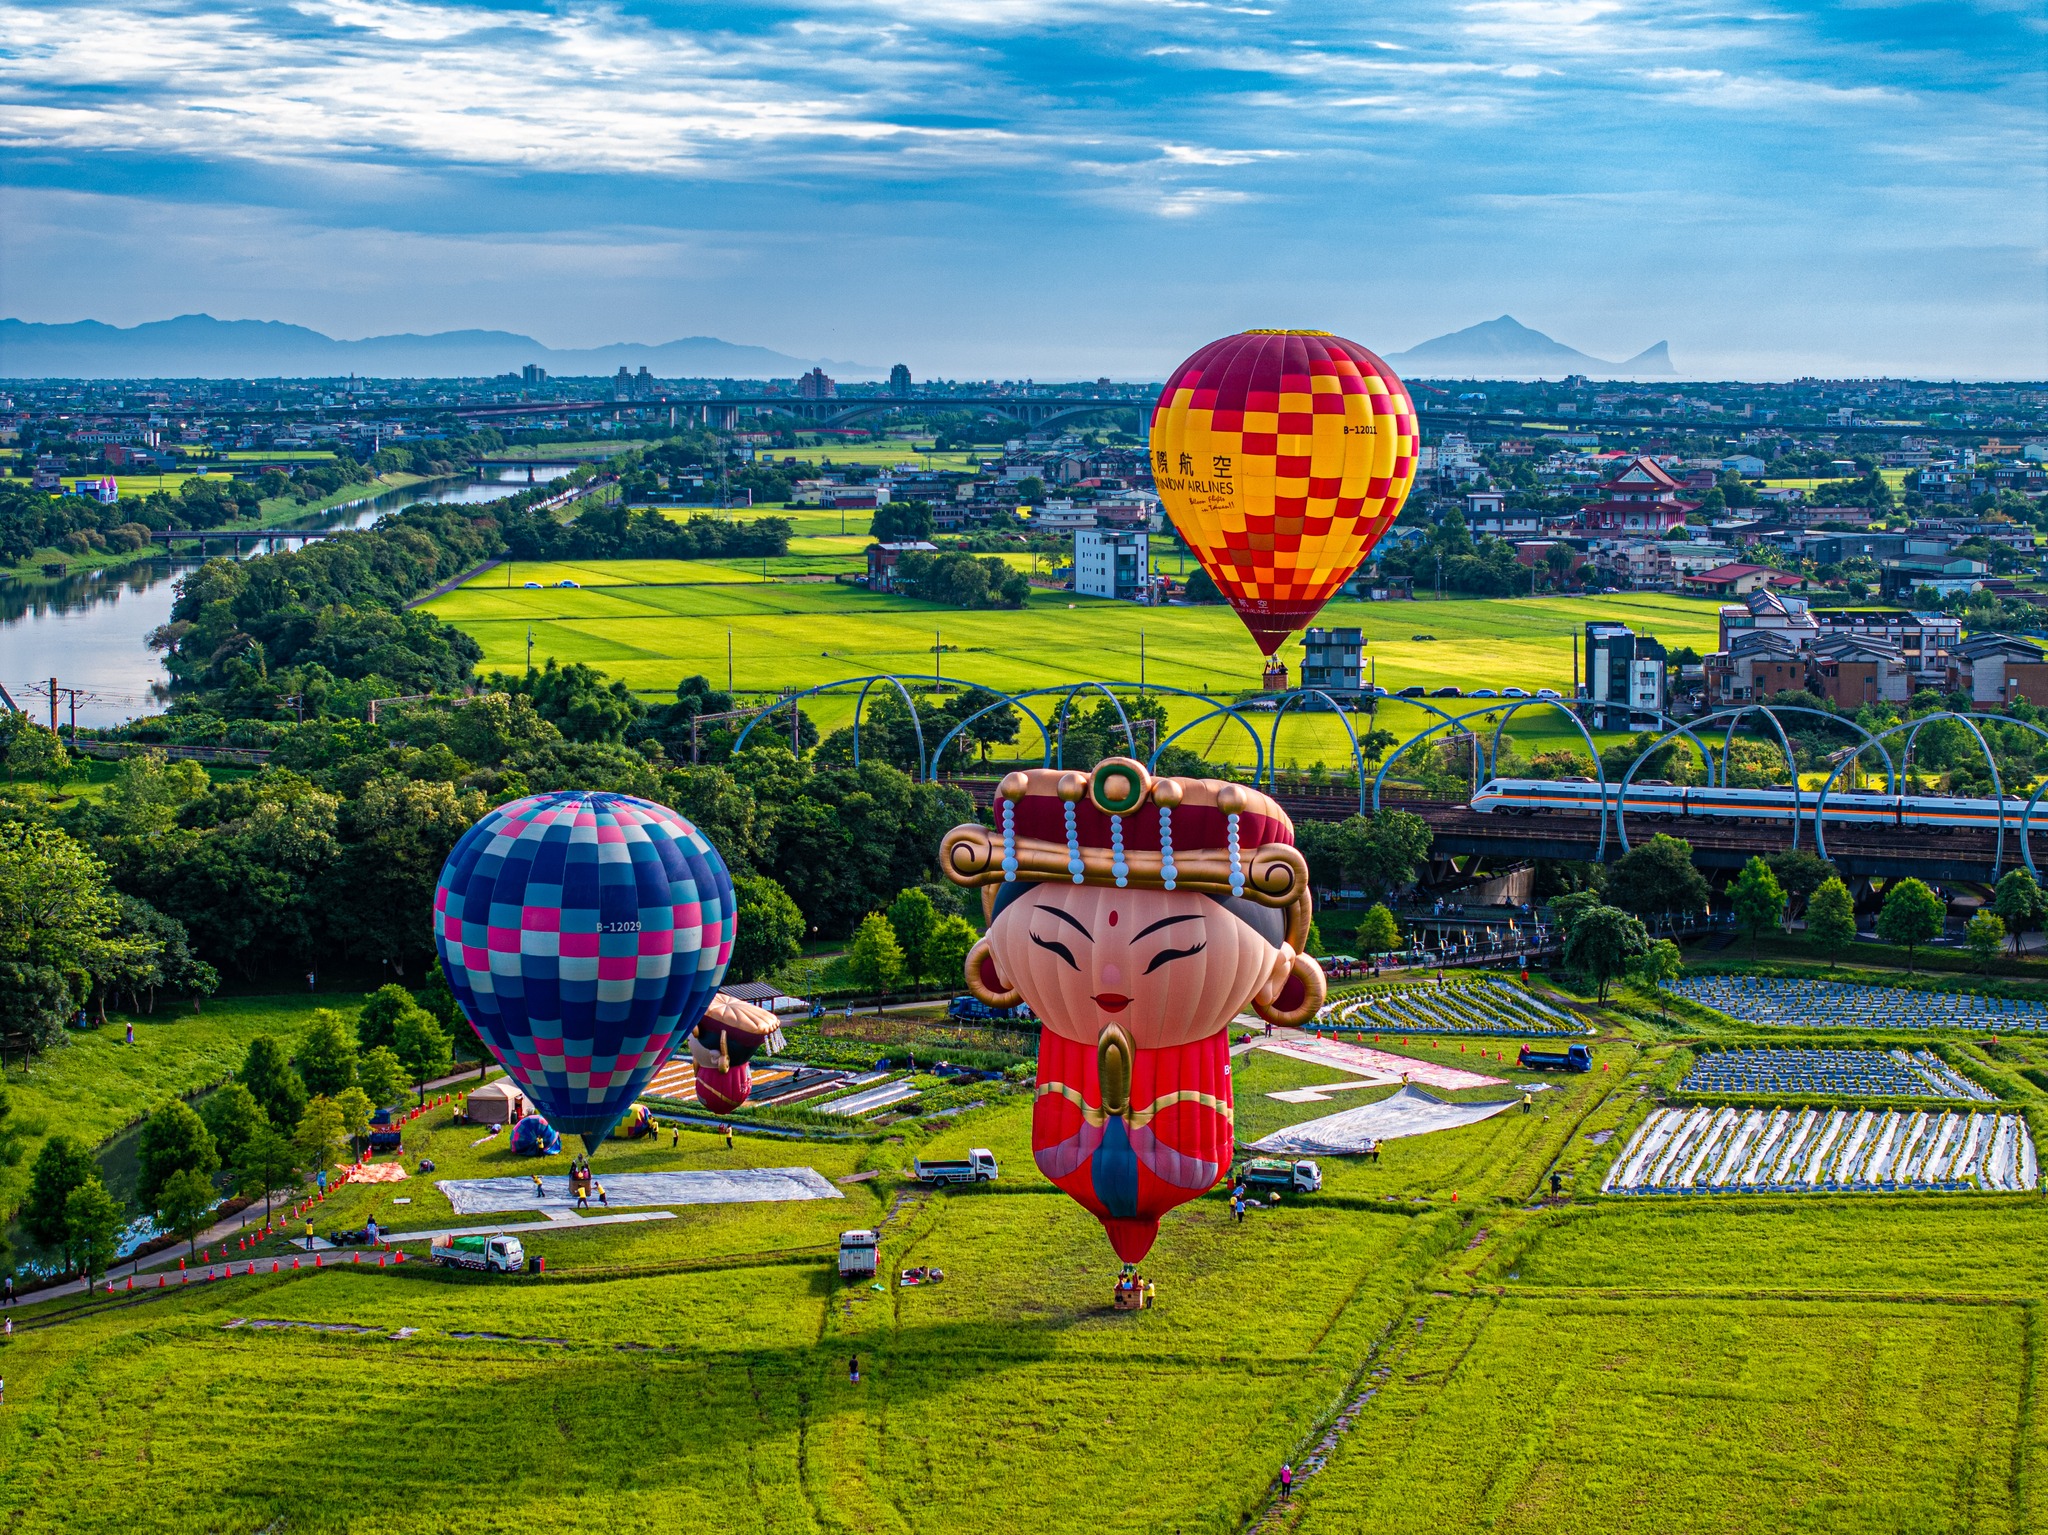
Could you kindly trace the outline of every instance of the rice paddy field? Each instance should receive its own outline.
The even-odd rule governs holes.
[[[871,1134],[790,1141],[693,1129],[605,1145],[598,1174],[808,1166],[842,1196],[772,1204],[679,1206],[664,1219],[578,1230],[524,1212],[509,1217],[546,1275],[474,1275],[347,1263],[16,1309],[16,1333],[0,1344],[0,1518],[9,1529],[902,1531],[934,1535],[1084,1528],[1116,1531],[2039,1530],[2048,1521],[2048,1405],[2040,1382],[2048,1207],[2035,1195],[1733,1194],[1714,1200],[1598,1196],[1616,1146],[1683,1063],[1682,1051],[1619,1014],[1603,1021],[1594,1072],[1554,1078],[1537,1111],[1388,1143],[1380,1160],[1325,1157],[1322,1191],[1255,1207],[1241,1225],[1212,1193],[1170,1215],[1145,1270],[1159,1303],[1142,1314],[1109,1303],[1117,1264],[1096,1223],[1034,1171],[1029,1154],[1029,1093]],[[378,1218],[401,1232],[457,1220],[434,1180],[562,1171],[515,1156],[442,1106],[406,1125],[406,1181],[348,1186],[315,1214],[321,1231]],[[1363,1100],[1285,1103],[1269,1094],[1332,1082],[1342,1073],[1259,1049],[1234,1071],[1240,1139]],[[194,1077],[256,1024],[302,1026],[305,1004],[271,998],[201,1024],[184,1059]],[[1003,1176],[993,1185],[936,1193],[907,1178],[910,1160],[988,1146]],[[858,1225],[881,1230],[883,1284],[843,1283],[835,1275],[836,1233]],[[1415,1060],[1537,1080],[1454,1042],[1409,1042]],[[89,1037],[66,1069],[79,1077],[132,1072],[109,1105],[146,1091],[130,1068]],[[146,1090],[175,1085],[179,1069],[159,1043]],[[899,1285],[907,1268],[944,1270],[939,1283]],[[1277,1492],[1282,1464],[1297,1473],[1291,1498]]]
[[[611,561],[495,569],[430,604],[433,612],[474,636],[485,649],[484,669],[523,665],[528,627],[535,631],[534,656],[593,665],[650,698],[670,695],[679,679],[697,672],[724,683],[741,690],[770,693],[878,672],[939,676],[1017,691],[1094,678],[1165,685],[1225,697],[1259,686],[1259,654],[1236,617],[1226,607],[1145,607],[1064,593],[1035,592],[1021,611],[965,611],[792,575],[828,575],[837,537],[800,528],[789,556],[763,561]],[[1717,604],[1673,595],[1634,593],[1605,597],[1331,603],[1320,622],[1364,629],[1375,679],[1392,692],[1411,685],[1571,690],[1582,626],[1596,617],[1622,621],[1675,647],[1713,648]],[[1280,760],[1337,765],[1351,755],[1341,722],[1325,713],[1283,721]],[[1539,748],[1580,739],[1559,710],[1531,705],[1513,717],[1509,734]],[[1237,725],[1209,725],[1182,741],[1211,758],[1251,757],[1249,739]],[[1431,718],[1410,704],[1384,701],[1380,723],[1406,738]],[[846,722],[853,706],[851,695],[806,706],[827,729]],[[1175,723],[1192,720],[1208,707],[1197,699],[1168,703]],[[1291,642],[1280,656],[1297,668],[1302,651]]]

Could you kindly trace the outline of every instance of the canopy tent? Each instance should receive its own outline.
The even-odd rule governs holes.
[[[529,1110],[522,1090],[508,1078],[499,1078],[473,1090],[465,1101],[465,1117],[473,1122],[491,1124],[506,1124],[514,1122]]]
[[[1371,1142],[1412,1136],[1473,1124],[1514,1107],[1520,1099],[1467,1103],[1449,1102],[1410,1084],[1379,1102],[1301,1123],[1275,1132],[1252,1144],[1255,1151],[1289,1155],[1337,1155],[1362,1153]]]

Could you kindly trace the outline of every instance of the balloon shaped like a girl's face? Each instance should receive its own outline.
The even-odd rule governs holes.
[[[1120,1025],[1138,1049],[1166,1048],[1211,1036],[1286,973],[1284,952],[1218,902],[1200,893],[1044,882],[1005,905],[988,931],[989,951],[1002,985],[1015,987],[1048,1029],[1092,1047],[1110,1024]]]

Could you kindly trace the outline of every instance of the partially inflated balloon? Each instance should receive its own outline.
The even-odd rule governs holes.
[[[775,1014],[722,993],[715,997],[689,1037],[689,1051],[695,1071],[695,1094],[701,1105],[720,1114],[733,1112],[747,1101],[752,1087],[751,1060],[764,1047],[772,1053],[785,1047]]]
[[[1352,574],[1399,512],[1413,482],[1419,443],[1415,409],[1405,387],[1386,364],[1362,346],[1321,331],[1249,331],[1212,342],[1173,371],[1155,408],[1150,435],[1155,485],[1177,529],[1266,655],[1310,621]]]
[[[435,932],[445,974],[459,1005],[500,1063],[557,1131],[579,1134],[594,1150],[709,1006],[728,965],[735,932],[735,901],[729,875],[716,849],[681,816],[657,804],[618,793],[562,791],[516,800],[489,813],[462,837],[444,865],[435,896]]]

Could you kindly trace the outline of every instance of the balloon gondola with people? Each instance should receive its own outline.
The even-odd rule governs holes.
[[[736,907],[731,880],[720,854],[686,819],[664,807],[626,794],[570,790],[528,796],[490,811],[459,839],[442,870],[434,898],[435,936],[446,978],[464,1015],[534,1108],[560,1133],[575,1134],[593,1151],[632,1108],[646,1083],[710,1009],[732,953]]]

